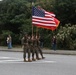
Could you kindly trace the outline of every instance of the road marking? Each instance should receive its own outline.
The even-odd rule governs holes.
[[[55,63],[57,61],[45,61],[43,62],[50,63]]]
[[[12,57],[0,57],[0,63],[56,63],[56,61],[44,60],[45,59],[39,60],[38,60],[30,62],[24,62],[23,59]]]
[[[0,59],[9,59],[11,57],[0,57]]]

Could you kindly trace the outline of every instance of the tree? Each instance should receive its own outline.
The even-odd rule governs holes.
[[[62,25],[69,24],[67,23],[76,24],[75,18],[76,16],[76,0],[71,1],[73,0],[55,0],[54,4],[54,8],[53,8],[55,13],[56,13],[57,16],[60,20]]]
[[[24,0],[21,1],[21,0],[4,0],[0,4],[1,7],[0,7],[0,26],[2,26],[1,28],[2,30],[10,30],[10,31],[13,31],[14,33],[19,33],[20,32],[19,27],[26,21],[26,18],[28,18],[27,12],[28,13],[29,10],[27,9],[26,3],[28,3]],[[3,25],[3,26],[2,25]]]

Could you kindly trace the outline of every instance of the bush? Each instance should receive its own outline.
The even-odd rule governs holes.
[[[67,25],[64,27],[60,27],[60,28],[57,34],[57,47],[63,49],[76,49],[75,45],[76,47],[76,40],[75,42],[76,38],[76,25],[65,24]]]

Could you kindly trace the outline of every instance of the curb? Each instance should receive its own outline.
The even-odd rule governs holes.
[[[70,50],[72,51],[68,50],[55,50],[57,51],[51,50],[47,50],[43,49],[42,52],[43,50],[43,54],[51,54],[64,55],[76,55],[76,51]],[[11,52],[23,52],[23,49],[22,48],[18,48],[8,49],[6,47],[2,47],[1,46],[0,51]]]

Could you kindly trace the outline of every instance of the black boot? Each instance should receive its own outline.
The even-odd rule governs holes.
[[[32,58],[32,61],[36,61],[36,59],[34,58]]]
[[[33,61],[29,58],[28,57],[28,62],[32,62]]]

